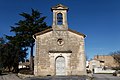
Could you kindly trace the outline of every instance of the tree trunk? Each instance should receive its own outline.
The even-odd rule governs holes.
[[[30,70],[34,71],[32,70],[34,70],[34,66],[33,55],[33,47],[34,45],[31,46],[30,59]]]
[[[18,73],[19,69],[18,68],[19,64],[15,64],[13,67],[12,73],[13,72]]]
[[[9,72],[11,72],[11,67],[9,65],[8,68]]]

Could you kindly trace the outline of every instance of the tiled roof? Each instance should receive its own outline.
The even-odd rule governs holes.
[[[36,33],[35,36],[41,35],[48,32],[53,31],[53,30],[54,29],[51,28],[47,29],[41,32]],[[83,34],[74,30],[70,29],[67,30],[76,34],[81,35],[84,37],[85,37],[87,36]]]
[[[30,65],[30,62],[22,62],[24,63],[19,63],[19,65],[23,65],[28,66]]]

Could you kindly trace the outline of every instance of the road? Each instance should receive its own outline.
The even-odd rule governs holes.
[[[93,74],[93,78],[94,76],[93,80],[120,80],[120,77],[114,76],[111,74]]]

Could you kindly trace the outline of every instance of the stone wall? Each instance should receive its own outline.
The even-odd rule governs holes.
[[[98,55],[94,56],[94,59],[104,61],[104,66],[113,67],[117,67],[118,65],[112,56],[108,55]]]
[[[85,75],[86,73],[85,66],[85,62],[84,45],[84,37],[80,35],[73,33],[69,31],[50,31],[52,32],[48,32],[44,34],[36,36],[36,53],[35,57],[34,72],[35,75],[37,76],[41,75],[40,76],[52,75],[56,75],[55,70],[55,60],[58,56],[62,56],[65,57],[66,61],[66,74],[64,75]],[[59,42],[62,44],[59,44],[58,39],[62,39],[62,42]]]

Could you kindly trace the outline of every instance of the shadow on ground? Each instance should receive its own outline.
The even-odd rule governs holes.
[[[89,77],[85,76],[54,76],[50,77],[37,77],[27,78],[23,80],[85,80]]]
[[[2,73],[1,75],[0,73],[0,76],[7,75],[6,73]]]

